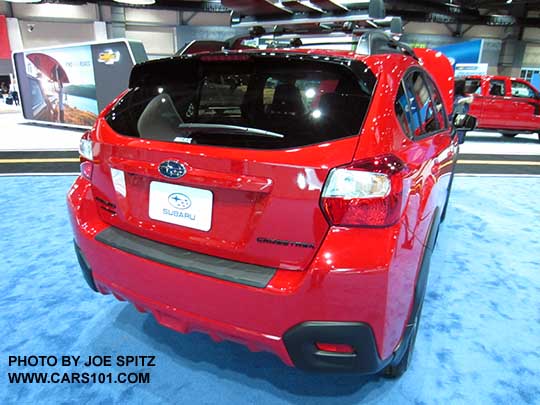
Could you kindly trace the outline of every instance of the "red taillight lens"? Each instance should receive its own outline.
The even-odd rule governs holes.
[[[93,179],[92,178],[93,168],[93,163],[89,161],[85,161],[81,163],[80,166],[81,175],[85,178],[89,180]]]
[[[345,344],[336,344],[322,343],[318,342],[315,344],[318,350],[329,352],[338,353],[342,353],[351,354],[355,352],[354,348],[352,346]]]
[[[347,167],[333,169],[330,173],[324,187],[321,200],[322,209],[331,224],[341,226],[388,226],[397,222],[401,214],[403,191],[403,178],[406,171],[406,167],[403,162],[393,155],[385,155],[375,158],[356,162]]]

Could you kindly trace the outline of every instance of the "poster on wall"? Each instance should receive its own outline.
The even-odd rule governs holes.
[[[460,77],[476,75],[487,75],[488,71],[488,63],[457,63],[455,66],[455,77]]]
[[[436,47],[435,49],[442,52],[445,56],[449,58],[453,66],[457,64],[479,64],[481,58],[483,46],[483,40],[479,39],[477,40],[473,40],[446,45]]]
[[[14,53],[13,58],[19,86],[24,118],[29,120],[75,126],[88,127],[92,126],[101,110],[128,86],[129,75],[134,63],[146,60],[143,44],[122,40],[102,43],[77,44],[53,48],[44,48]],[[132,47],[137,47],[134,53]]]
[[[23,102],[28,100],[31,106],[31,116],[26,118],[37,120],[86,126],[91,126],[97,117],[98,107],[91,50],[89,46],[79,46],[62,49],[54,49],[46,51],[34,51],[24,52],[24,62],[26,79],[29,85],[29,99],[23,95]]]

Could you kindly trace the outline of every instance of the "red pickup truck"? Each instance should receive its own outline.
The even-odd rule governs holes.
[[[522,79],[502,76],[467,76],[465,80],[465,93],[473,95],[473,101],[470,107],[469,113],[477,118],[477,129],[494,130],[508,137],[512,137],[520,133],[538,133],[540,138],[540,92],[528,82]]]

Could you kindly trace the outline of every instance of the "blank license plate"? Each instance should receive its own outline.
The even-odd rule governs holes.
[[[156,220],[174,224],[204,231],[209,231],[211,227],[213,200],[213,195],[211,191],[202,189],[153,181],[150,185],[149,204],[149,217]]]

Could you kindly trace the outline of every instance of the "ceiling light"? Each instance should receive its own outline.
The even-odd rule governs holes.
[[[445,24],[451,23],[455,23],[456,19],[453,17],[445,14],[437,13],[429,13],[427,21],[429,21],[437,23],[447,23]]]
[[[505,15],[490,15],[488,16],[487,17],[487,22],[486,20],[487,25],[498,26],[508,26],[513,25],[517,22],[513,16]]]
[[[15,3],[38,3],[42,0],[5,0],[7,1]]]
[[[125,4],[138,5],[151,5],[156,3],[156,0],[113,0],[116,2]]]

